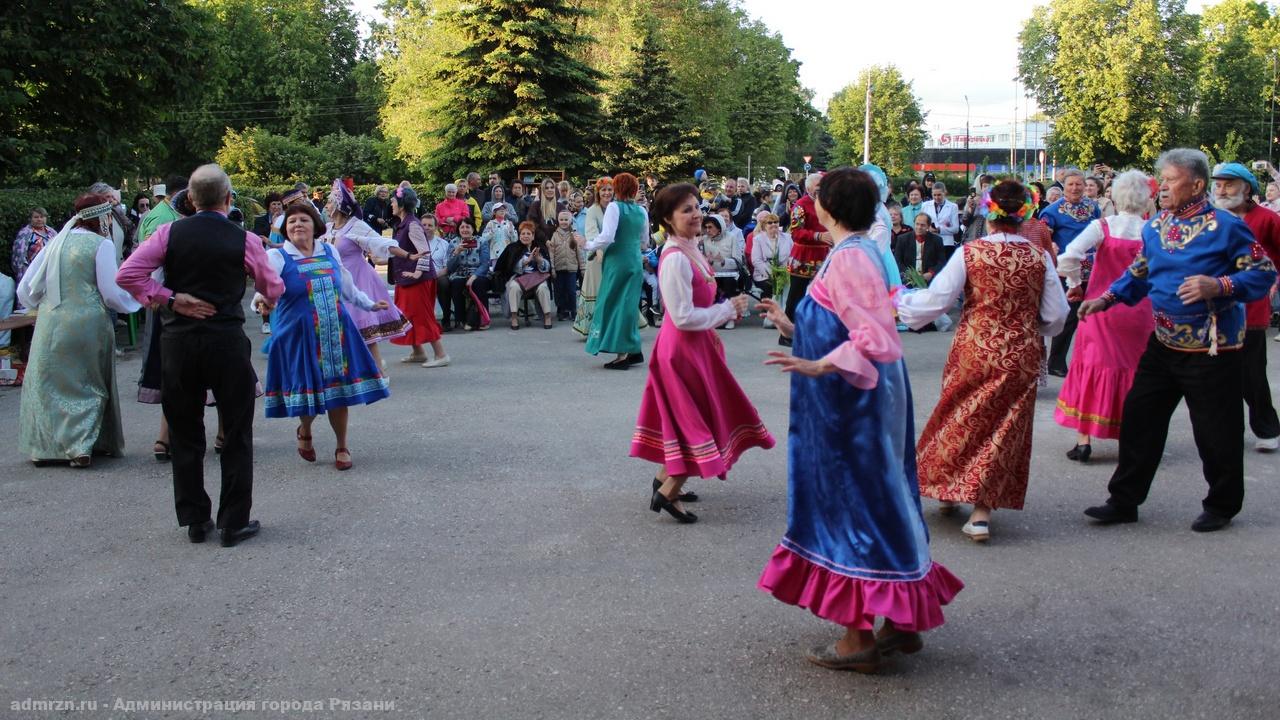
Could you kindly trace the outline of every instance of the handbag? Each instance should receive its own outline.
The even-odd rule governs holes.
[[[550,273],[540,272],[531,272],[515,276],[516,281],[524,292],[531,291],[546,281],[550,277]]]

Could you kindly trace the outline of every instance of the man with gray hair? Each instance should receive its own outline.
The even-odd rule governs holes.
[[[730,202],[730,209],[733,224],[740,230],[745,231],[746,226],[752,221],[755,211],[759,205],[751,189],[751,185],[747,178],[740,177],[735,180],[735,195],[728,198]],[[726,193],[728,187],[726,182]]]
[[[363,219],[371,228],[380,233],[391,228],[391,213],[389,203],[389,192],[386,185],[377,185],[374,194],[367,199],[363,208]]]
[[[246,290],[245,273],[253,274],[256,290],[272,303],[283,293],[283,281],[269,263],[260,237],[238,227],[225,217],[231,202],[231,184],[226,174],[216,163],[198,167],[189,180],[188,195],[197,212],[192,216],[161,226],[120,268],[116,282],[143,304],[161,309],[162,407],[170,428],[175,503],[179,525],[187,527],[190,542],[201,543],[213,528],[210,500],[203,487],[203,462],[205,453],[204,402],[206,390],[211,391],[223,420],[224,440],[221,468],[222,485],[217,520],[223,546],[229,547],[258,533],[259,522],[251,519],[253,472],[252,424],[254,413],[256,375],[250,360],[251,345],[243,330],[245,318],[242,302]],[[164,285],[152,278],[153,270],[164,268]]]
[[[1131,306],[1149,296],[1155,318],[1155,329],[1142,356],[1122,411],[1118,466],[1110,480],[1107,503],[1084,510],[1086,515],[1104,524],[1137,521],[1137,507],[1145,501],[1162,457],[1172,413],[1184,397],[1209,490],[1191,530],[1204,533],[1225,528],[1243,504],[1243,349],[1246,330],[1244,304],[1265,296],[1276,279],[1276,269],[1245,223],[1230,212],[1213,208],[1206,193],[1210,177],[1206,155],[1198,150],[1182,148],[1165,152],[1158,161],[1160,213],[1142,226],[1142,248],[1129,269],[1101,297],[1083,302],[1079,310],[1081,320],[1121,302]]]

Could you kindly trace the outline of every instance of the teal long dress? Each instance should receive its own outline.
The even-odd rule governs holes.
[[[120,457],[124,448],[115,366],[115,339],[111,319],[97,284],[95,259],[101,236],[87,232],[73,232],[65,239],[60,260],[61,303],[55,308],[40,304],[22,392],[19,425],[19,452],[33,461],[68,460],[94,453]]]
[[[590,332],[585,351],[593,355],[601,352],[624,353],[641,353],[641,341],[637,319],[642,283],[641,241],[647,233],[644,210],[632,201],[614,201],[620,214],[614,242],[605,249],[602,264],[602,275]]]

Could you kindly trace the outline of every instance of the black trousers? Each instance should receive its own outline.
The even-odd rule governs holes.
[[[252,426],[255,404],[256,375],[250,361],[251,343],[240,329],[231,332],[161,335],[162,405],[169,426],[176,513],[179,525],[186,526],[201,523],[211,518],[211,501],[204,488],[203,467],[206,445],[204,418],[206,389],[212,391],[223,421],[224,449],[221,458],[221,491],[217,516],[217,527],[235,529],[248,525],[252,503],[253,469]]]
[[[1049,370],[1064,375],[1068,372],[1068,354],[1074,334],[1079,323],[1078,312],[1081,302],[1070,302],[1068,315],[1061,333],[1052,339],[1047,365]],[[1062,287],[1066,289],[1065,280]]]
[[[1132,387],[1125,400],[1119,442],[1119,464],[1109,483],[1110,503],[1122,507],[1136,507],[1145,501],[1159,465],[1167,438],[1170,419],[1180,400],[1186,399],[1196,445],[1209,491],[1202,503],[1204,510],[1226,518],[1234,517],[1242,507],[1244,491],[1243,479],[1244,419],[1241,404],[1243,393],[1243,352],[1226,350],[1216,356],[1172,350],[1159,343],[1153,335],[1139,363]]]
[[[1265,328],[1247,330],[1243,350],[1244,398],[1248,408],[1248,420],[1250,429],[1259,439],[1268,439],[1280,437],[1280,420],[1274,407],[1266,371],[1267,361],[1267,332]]]
[[[479,328],[480,322],[479,307],[470,298],[472,290],[481,303],[487,303],[490,283],[488,277],[476,277],[469,289],[466,283],[466,279],[451,279],[449,293],[452,299],[454,321],[459,321],[473,328]]]
[[[787,301],[785,307],[785,314],[789,319],[794,320],[796,307],[804,296],[812,279],[811,277],[804,277],[791,274],[790,279]]]
[[[437,297],[442,313],[442,325],[444,329],[449,329],[453,321],[453,306],[451,292],[451,283],[448,274],[437,276]]]

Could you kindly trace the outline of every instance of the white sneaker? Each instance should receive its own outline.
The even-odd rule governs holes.
[[[763,321],[762,326],[767,329],[770,329],[775,327],[772,321],[766,317]]]
[[[722,327],[727,330],[731,330],[736,327],[736,323],[734,321],[730,321]]]
[[[448,366],[450,364],[451,360],[449,356],[445,355],[430,361],[422,363],[421,367],[428,368],[435,368]]]
[[[261,333],[264,335],[271,335],[271,327],[269,321],[264,321],[261,326]]]
[[[1266,439],[1260,438],[1256,440],[1254,447],[1257,452],[1266,453],[1274,452],[1280,449],[1280,437],[1275,438],[1270,438]]]
[[[1277,334],[1275,338],[1273,338],[1273,341],[1276,342],[1280,343],[1280,334]]]
[[[990,539],[989,522],[981,521],[983,522],[967,522],[962,528],[962,533],[967,536],[975,542],[980,543],[986,542]]]

